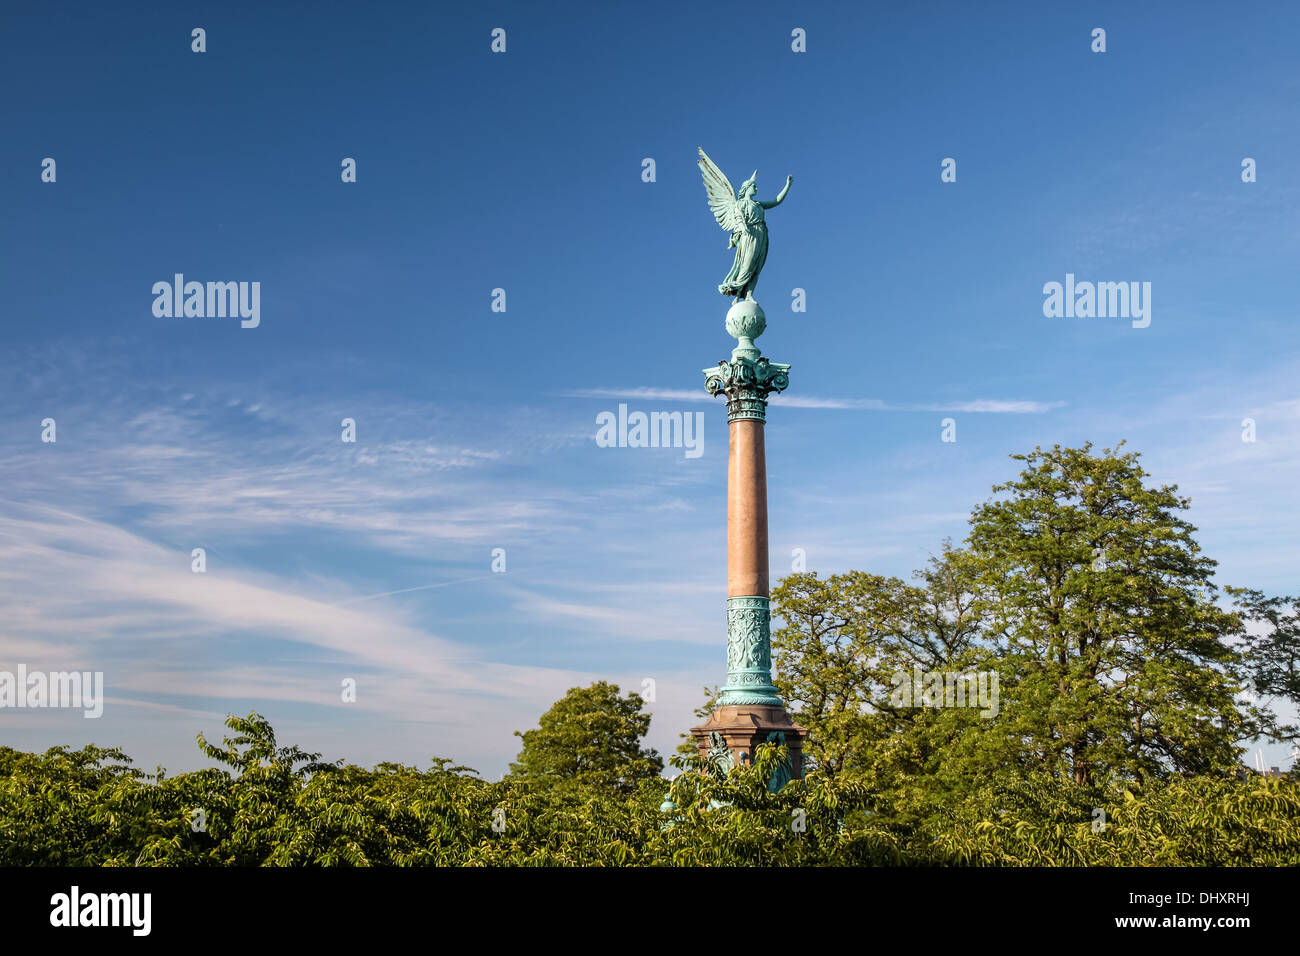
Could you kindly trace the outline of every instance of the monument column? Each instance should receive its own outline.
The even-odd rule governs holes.
[[[764,437],[767,395],[787,388],[789,366],[770,362],[752,342],[766,329],[764,312],[754,299],[737,300],[727,313],[726,331],[739,341],[730,359],[704,371],[706,389],[711,395],[726,395],[729,427],[728,499],[727,681],[709,721],[691,729],[703,757],[718,756],[717,733],[735,763],[752,762],[756,747],[770,739],[783,740],[789,749],[791,776],[802,777],[802,741],[806,731],[792,722],[771,679],[767,499]]]

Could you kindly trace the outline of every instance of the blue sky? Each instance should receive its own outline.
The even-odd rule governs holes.
[[[655,680],[651,743],[667,752],[724,666],[726,422],[699,374],[735,344],[723,332],[726,238],[710,217],[694,156],[701,145],[738,184],[756,166],[764,200],[795,175],[788,201],[768,215],[773,245],[756,294],[769,315],[763,353],[792,366],[790,390],[771,404],[767,438],[774,576],[803,548],[811,570],[910,574],[1016,466],[1006,456],[1040,444],[1129,441],[1155,479],[1179,484],[1222,581],[1293,594],[1300,557],[1295,449],[1300,430],[1297,345],[1300,75],[1294,69],[1300,10],[1191,4],[807,5],[459,5],[66,5],[8,5],[1,17],[3,350],[0,354],[0,667],[104,670],[109,701],[98,722],[60,711],[6,713],[4,742],[31,749],[95,739],[176,771],[201,765],[192,735],[219,736],[225,713],[265,712],[285,740],[362,763],[449,756],[496,777],[518,750],[515,737],[570,686],[606,678],[630,690]],[[151,286],[178,273],[197,281],[260,281],[261,323],[153,316]],[[1044,318],[1042,285],[1070,273],[1082,280],[1151,282],[1152,321]],[[633,410],[706,412],[703,452],[596,447],[596,416],[624,402]],[[356,704],[338,700],[343,677],[359,681]],[[190,573],[192,548],[206,548],[207,574]],[[357,183],[340,182],[342,158],[357,159]],[[944,157],[957,159],[957,183],[939,182]],[[40,443],[43,418],[57,420],[57,444]],[[340,442],[342,418],[357,420],[357,443]],[[1107,52],[1090,52],[1092,28],[1107,29]],[[207,30],[207,53],[191,53],[192,28]],[[1242,158],[1257,160],[1258,182],[1241,182]],[[43,158],[57,160],[57,182],[40,182]],[[1256,419],[1258,441],[1241,442],[1242,418]],[[506,29],[506,53],[489,50],[494,27]],[[945,417],[957,421],[957,442],[939,441]],[[807,312],[790,311],[792,289],[806,290]],[[506,549],[506,573],[491,572],[492,549]],[[791,51],[793,28],[807,31],[807,53]],[[494,288],[506,289],[506,312],[491,311]]]

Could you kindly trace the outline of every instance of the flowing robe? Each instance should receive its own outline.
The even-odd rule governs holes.
[[[760,272],[764,265],[768,250],[768,234],[762,205],[751,199],[740,199],[738,203],[742,219],[742,227],[732,234],[736,241],[736,251],[731,270],[719,288],[720,293],[734,295],[738,298],[751,298]]]

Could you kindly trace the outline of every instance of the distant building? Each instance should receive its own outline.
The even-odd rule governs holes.
[[[1236,771],[1235,776],[1240,780],[1245,780],[1249,779],[1253,776],[1262,776],[1268,778],[1282,778],[1287,775],[1279,769],[1281,768],[1275,766],[1260,770],[1243,765],[1243,766]]]

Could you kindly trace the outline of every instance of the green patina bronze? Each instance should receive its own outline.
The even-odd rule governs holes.
[[[716,775],[725,777],[736,765],[735,757],[728,748],[726,741],[722,734],[715,731],[709,733],[710,744],[705,766],[707,771]]]
[[[793,179],[788,176],[786,184],[773,202],[755,200],[757,171],[743,183],[738,193],[716,164],[699,148],[699,166],[701,170],[710,207],[719,225],[731,235],[728,248],[736,248],[732,268],[718,289],[723,295],[735,296],[739,300],[753,300],[753,292],[768,254],[768,234],[764,211],[778,206],[785,199]]]
[[[770,610],[768,596],[742,596],[727,598],[728,643],[727,648],[727,682],[721,689],[718,705],[750,704],[755,705],[782,706],[781,698],[771,679],[770,630]]]
[[[764,422],[767,397],[770,393],[783,391],[788,385],[789,365],[769,362],[766,358],[734,358],[729,361],[722,361],[717,366],[702,370],[706,377],[705,388],[712,396],[726,395],[729,420],[754,419]]]

